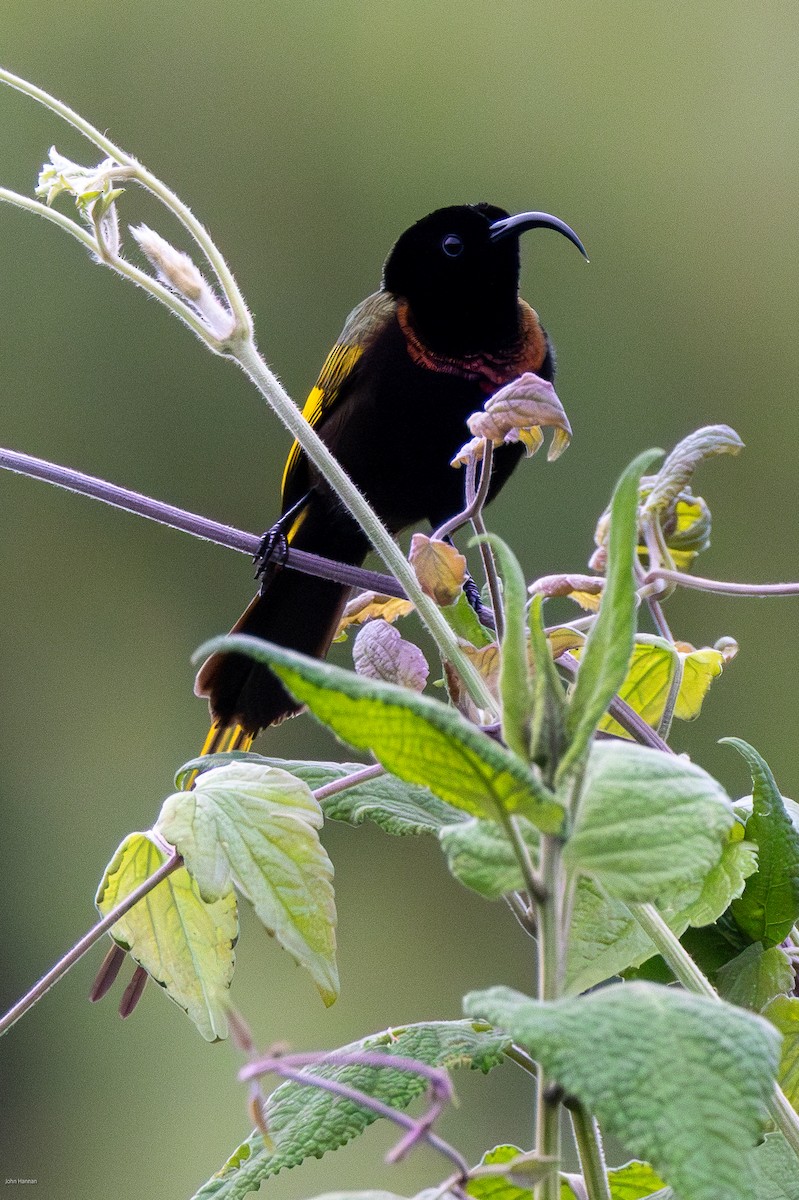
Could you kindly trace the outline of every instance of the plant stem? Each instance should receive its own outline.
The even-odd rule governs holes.
[[[313,792],[314,797],[319,803],[330,797],[369,780],[385,775],[385,769],[380,763],[371,765],[322,786]]]
[[[443,657],[455,666],[477,707],[497,716],[497,705],[484,680],[457,643],[457,639],[434,602],[422,590],[411,567],[388,530],[310,424],[305,419],[268,367],[252,342],[245,340],[232,344],[230,354],[239,364],[360,525],[389,570],[401,584],[436,643]]]
[[[80,958],[88,952],[119,919],[169,875],[182,865],[182,859],[179,854],[174,854],[146,880],[100,921],[53,966],[26,995],[21,998],[0,1020],[0,1036],[6,1032],[20,1017],[37,1003],[71,968]]]
[[[540,871],[545,891],[545,899],[538,905],[538,982],[537,993],[539,1001],[551,1001],[559,998],[562,984],[564,948],[561,925],[561,908],[564,892],[564,882],[562,866],[562,842],[554,835],[542,835],[540,843]],[[537,1079],[536,1132],[535,1146],[538,1154],[559,1161],[561,1154],[560,1124],[561,1104],[559,1096],[554,1093],[544,1070],[539,1067]],[[553,1171],[536,1186],[536,1200],[560,1200],[560,1183],[557,1171]]]
[[[589,1200],[611,1200],[611,1194],[607,1175],[607,1171],[599,1128],[595,1119],[582,1104],[566,1102],[566,1106],[570,1117],[584,1182]]]
[[[682,573],[674,570],[659,568],[647,572],[643,581],[645,586],[659,580],[673,583],[684,588],[738,596],[761,597],[799,595],[799,582],[755,584],[747,584],[714,580]]]
[[[206,518],[188,511],[78,471],[12,450],[0,448],[0,468],[48,482],[69,491],[89,497],[199,538],[254,557],[261,543],[261,537]],[[352,566],[288,547],[285,567],[352,586],[405,598],[405,592],[393,577],[386,574]]]
[[[631,905],[630,909],[676,977],[687,990],[719,1002],[720,998],[710,982],[703,974],[655,907],[651,904]],[[777,1082],[769,1102],[769,1114],[799,1159],[799,1116],[793,1108]]]

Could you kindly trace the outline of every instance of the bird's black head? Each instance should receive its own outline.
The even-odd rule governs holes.
[[[585,252],[577,236],[562,221],[543,213],[526,213],[512,218],[504,209],[486,204],[452,206],[436,210],[406,230],[397,241],[384,265],[383,288],[407,301],[417,332],[432,349],[451,354],[477,353],[508,345],[518,336],[519,235],[526,229],[544,226],[559,230]]]

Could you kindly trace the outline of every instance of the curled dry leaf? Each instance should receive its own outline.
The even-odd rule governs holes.
[[[493,696],[497,696],[500,665],[500,656],[498,643],[494,642],[479,648],[462,639],[457,639],[461,648],[485,680]],[[445,661],[443,665],[447,691],[452,702],[462,715],[472,722],[479,724],[481,720],[480,712],[464,687],[459,674],[451,664]]]
[[[562,405],[551,383],[532,373],[528,372],[500,389],[487,400],[483,410],[469,417],[467,423],[473,439],[463,446],[451,463],[452,467],[464,465],[473,454],[482,459],[484,440],[490,440],[495,446],[522,441],[529,457],[539,449],[543,441],[542,427],[551,427],[554,431],[547,457],[549,462],[557,459],[569,445],[572,434],[571,427]]]
[[[346,630],[353,625],[361,625],[369,621],[380,618],[391,624],[399,618],[412,612],[414,607],[411,601],[403,598],[386,596],[376,592],[367,590],[353,597],[346,606],[338,627],[335,640],[343,640]]]
[[[409,559],[423,591],[439,605],[444,606],[452,604],[461,593],[466,576],[466,558],[450,543],[418,533],[412,537]]]
[[[376,619],[365,624],[357,635],[353,648],[353,660],[357,674],[373,679],[392,683],[418,691],[424,690],[429,673],[429,666],[420,649],[412,643],[403,639],[397,629],[384,620]]]
[[[572,599],[587,611],[598,612],[600,598],[605,582],[602,578],[580,574],[556,574],[542,577],[532,583],[528,589],[531,595],[540,594],[547,598],[562,596]]]

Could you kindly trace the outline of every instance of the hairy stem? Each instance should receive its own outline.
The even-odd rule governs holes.
[[[663,568],[649,570],[644,578],[644,585],[648,586],[657,581],[669,582],[684,588],[730,595],[757,597],[782,596],[799,595],[799,582],[754,584],[718,581]]]
[[[566,1105],[570,1118],[588,1200],[611,1200],[611,1194],[599,1127],[594,1117],[580,1103],[567,1101]]]
[[[113,925],[161,882],[182,865],[182,859],[178,854],[174,854],[156,870],[156,871],[98,923],[38,981],[36,985],[11,1008],[0,1020],[0,1036],[6,1032],[14,1023],[40,1000],[71,968],[85,954],[111,929]]]
[[[266,364],[251,341],[247,340],[234,344],[230,352],[269,404],[361,526],[377,552],[402,586],[434,639],[443,658],[455,666],[472,698],[479,708],[496,715],[496,703],[485,682],[459,645],[457,639],[435,604],[422,590],[411,567],[391,535],[336,459],[302,415]]]
[[[556,836],[542,834],[540,846],[540,869],[546,897],[538,906],[538,984],[537,993],[539,1001],[551,1001],[559,998],[562,985],[564,950],[561,922],[561,906],[564,893],[564,883],[562,865],[562,843]],[[536,1135],[535,1145],[537,1153],[559,1161],[561,1154],[560,1124],[561,1108],[560,1096],[540,1066],[537,1075]],[[558,1174],[554,1170],[536,1186],[536,1200],[559,1200],[560,1186]]]

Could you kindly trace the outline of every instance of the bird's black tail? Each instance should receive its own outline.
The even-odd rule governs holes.
[[[345,586],[275,565],[268,567],[264,585],[233,628],[232,633],[246,633],[316,657],[325,657],[333,638],[350,590]],[[258,731],[297,713],[300,708],[269,668],[235,653],[217,653],[208,658],[196,675],[195,694],[208,697],[214,723],[201,753],[248,748]],[[332,499],[313,493],[287,536],[292,547],[358,566],[367,554],[368,541],[350,516]]]

